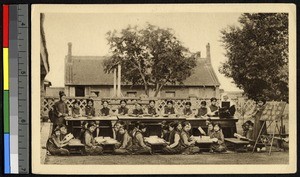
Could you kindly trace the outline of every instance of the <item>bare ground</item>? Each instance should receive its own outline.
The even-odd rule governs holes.
[[[248,152],[246,153],[235,153],[217,154],[205,153],[193,155],[112,155],[90,156],[71,156],[67,157],[55,156],[47,156],[45,163],[48,164],[92,164],[105,165],[114,164],[125,165],[123,164],[130,165],[160,164],[158,165],[166,164],[170,165],[174,164],[257,164],[289,164],[289,152],[272,152],[270,156],[267,152],[259,153],[254,153]]]

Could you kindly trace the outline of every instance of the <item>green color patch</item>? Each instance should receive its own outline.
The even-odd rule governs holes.
[[[9,113],[9,91],[5,90],[4,91],[4,96],[3,94],[4,98],[3,96],[4,101],[3,99],[4,109],[4,133],[9,133],[10,131],[10,122],[9,118],[10,120]]]

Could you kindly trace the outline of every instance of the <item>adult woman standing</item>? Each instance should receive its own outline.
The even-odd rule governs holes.
[[[253,133],[253,140],[256,140],[258,137],[260,131],[263,125],[262,133],[266,133],[266,124],[262,123],[264,122],[260,120],[260,119],[265,108],[266,100],[262,98],[259,98],[256,102],[257,105],[256,110],[252,115],[252,116],[254,120]]]
[[[60,91],[59,94],[59,101],[58,101],[54,104],[53,109],[54,123],[53,121],[54,126],[52,127],[57,127],[55,126],[65,124],[65,119],[64,119],[68,114],[69,112],[68,107],[65,101],[66,100],[66,96],[64,92],[62,91]]]

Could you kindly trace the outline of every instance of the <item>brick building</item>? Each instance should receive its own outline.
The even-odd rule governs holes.
[[[113,74],[106,74],[103,70],[103,60],[107,58],[106,56],[72,56],[72,44],[68,43],[68,53],[65,59],[65,92],[68,96],[87,97],[91,96],[98,97],[110,97],[114,95],[113,84],[114,86],[114,78]],[[219,97],[219,88],[220,84],[211,64],[210,49],[210,45],[207,43],[206,50],[206,58],[201,58],[201,52],[197,52],[197,65],[192,75],[183,82],[183,85],[165,85],[158,96],[161,97],[185,97],[194,96],[200,98],[204,98]],[[137,97],[144,94],[143,86],[133,86],[126,83],[122,83],[121,91],[123,96],[128,97]],[[154,95],[154,91],[150,91],[150,96]]]

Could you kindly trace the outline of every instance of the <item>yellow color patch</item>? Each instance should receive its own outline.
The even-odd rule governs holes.
[[[4,90],[9,90],[9,59],[8,48],[3,48],[3,82]]]

